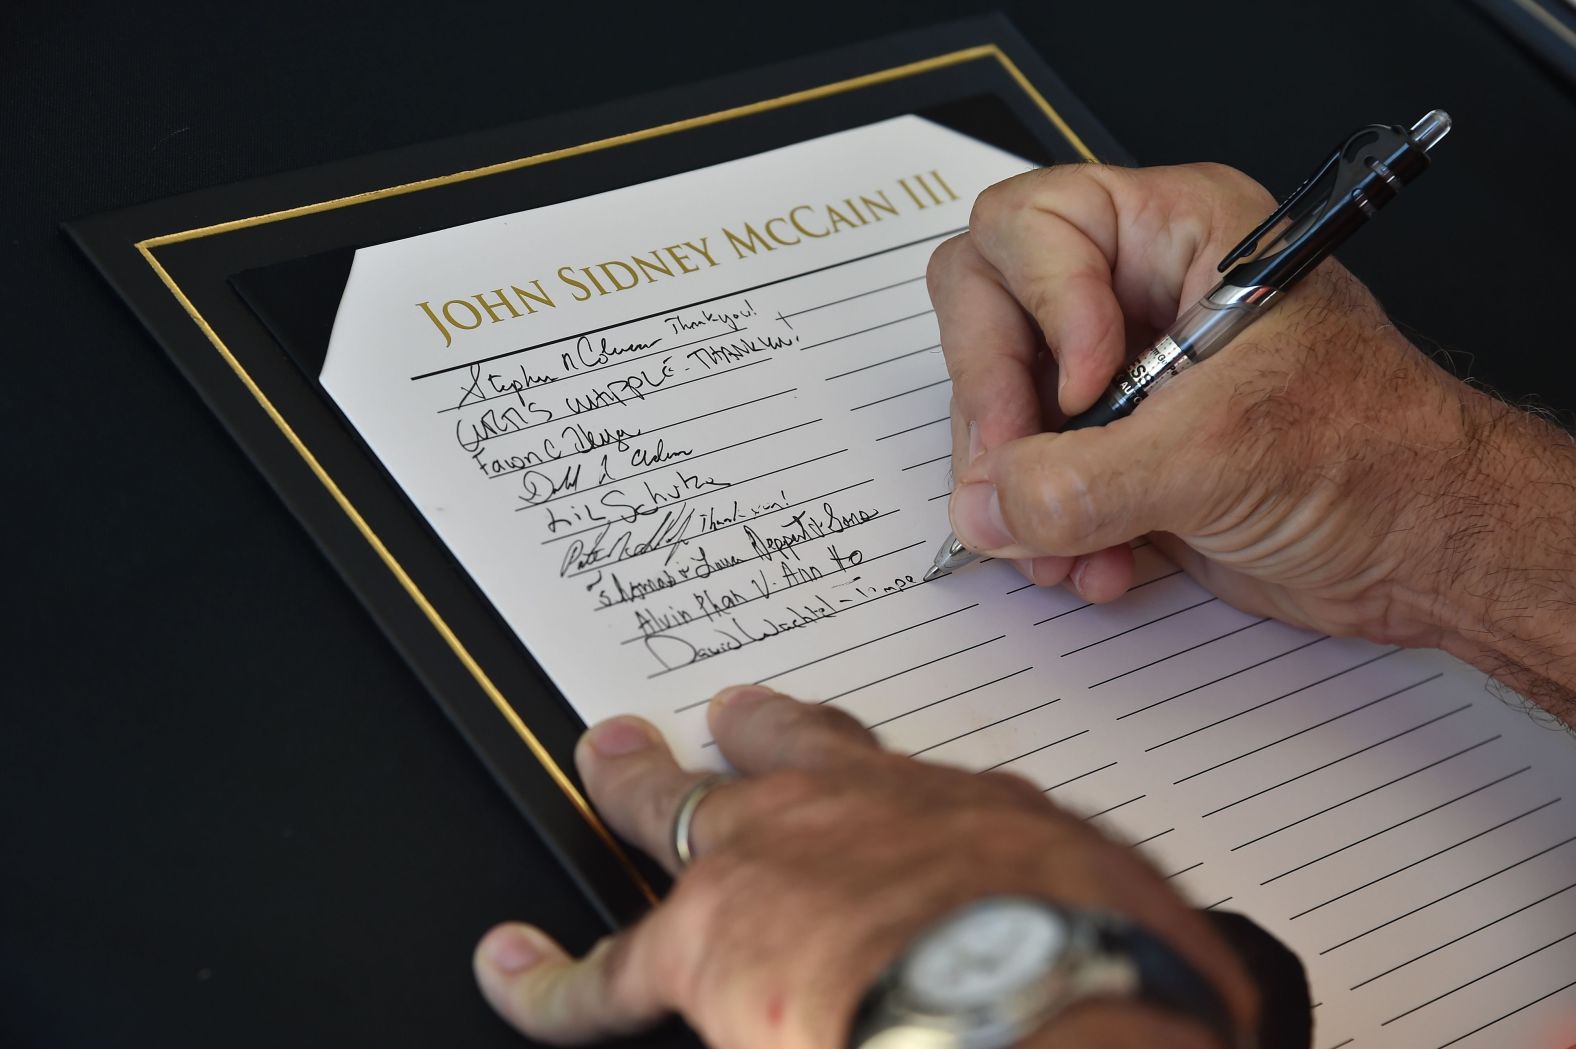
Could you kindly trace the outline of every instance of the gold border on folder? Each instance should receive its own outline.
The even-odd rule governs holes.
[[[995,44],[985,44],[755,102],[586,143],[449,174],[145,239],[134,246],[389,570],[520,739],[603,842],[642,893],[654,904],[659,898],[585,798],[295,430],[155,256],[154,248],[509,172],[841,94],[976,60],[994,59],[1084,159],[1097,162],[1097,157],[1004,52]]]

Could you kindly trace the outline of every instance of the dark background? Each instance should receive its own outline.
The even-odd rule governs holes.
[[[0,441],[0,586],[0,1043],[8,1045],[518,1045],[472,990],[468,961],[473,940],[496,919],[528,917],[580,950],[600,933],[590,911],[300,528],[155,345],[57,228],[61,221],[198,188],[600,103],[999,6],[940,2],[744,5],[332,4],[285,1],[237,8],[98,4],[0,13]],[[1407,330],[1504,394],[1576,409],[1576,370],[1568,362],[1576,102],[1569,87],[1464,4],[1439,0],[1041,3],[1003,8],[1116,137],[1144,163],[1224,160],[1284,193],[1334,140],[1366,121],[1405,122],[1438,105],[1458,120],[1435,171],[1342,256],[1374,288]]]

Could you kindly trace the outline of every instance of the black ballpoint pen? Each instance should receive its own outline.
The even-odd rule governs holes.
[[[1064,424],[1063,431],[1103,425],[1130,414],[1144,399],[1182,371],[1216,353],[1254,321],[1303,276],[1338,247],[1429,166],[1429,152],[1451,129],[1450,117],[1434,109],[1409,128],[1371,124],[1352,134],[1258,227],[1240,242],[1216,267],[1225,277],[1207,296],[1183,314],[1157,342],[1119,373],[1098,404]],[[950,533],[938,550],[925,582],[979,559]],[[1258,255],[1260,240],[1282,221],[1288,226]]]

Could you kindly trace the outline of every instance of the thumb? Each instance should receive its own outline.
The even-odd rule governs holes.
[[[1186,446],[1186,435],[1169,433],[1162,417],[1172,414],[1157,408],[1098,428],[1032,436],[1010,442],[985,453],[960,475],[948,504],[954,533],[971,550],[999,558],[1021,559],[1052,555],[1068,557],[1088,554],[1126,542],[1152,531],[1190,532],[1204,505],[1205,489],[1177,457]]]
[[[660,911],[628,930],[602,939],[583,959],[574,959],[541,931],[515,922],[494,927],[478,944],[473,959],[474,974],[485,999],[504,1020],[531,1039],[550,1045],[573,1045],[631,1034],[656,1025],[669,1011],[654,971],[655,919],[665,913]]]

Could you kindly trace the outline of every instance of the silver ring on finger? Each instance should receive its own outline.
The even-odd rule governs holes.
[[[673,822],[672,837],[674,850],[680,869],[686,868],[693,862],[695,855],[692,840],[692,834],[696,812],[710,792],[733,778],[724,774],[711,774],[696,781],[682,797]]]

